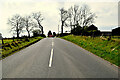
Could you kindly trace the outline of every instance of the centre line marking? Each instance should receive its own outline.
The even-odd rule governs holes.
[[[49,67],[53,66],[52,65],[52,61],[53,55],[53,49],[52,47],[51,52],[49,63]]]
[[[54,46],[54,42],[52,40],[52,48]]]

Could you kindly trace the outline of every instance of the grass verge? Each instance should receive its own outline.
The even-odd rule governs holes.
[[[110,41],[101,39],[100,37],[90,38],[92,37],[83,36],[79,36],[70,35],[62,37],[61,38],[72,42],[89,51],[102,58],[120,67],[119,61],[120,53],[120,42],[118,41],[111,41],[113,40]]]
[[[0,49],[0,54],[1,58],[0,59],[4,59],[6,57],[11,55],[16,52],[29,46],[37,42],[42,39],[44,38],[42,37],[36,37],[34,38],[29,38],[29,41],[28,41],[24,39],[22,39],[18,41],[17,40],[14,42],[10,41],[12,40],[8,41],[8,40],[6,41],[7,40],[3,41],[7,43],[5,45],[6,45],[8,46],[1,45],[5,47]],[[8,43],[6,42],[10,42]]]

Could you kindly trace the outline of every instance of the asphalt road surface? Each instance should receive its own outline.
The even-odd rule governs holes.
[[[40,41],[18,52],[2,60],[2,77],[5,78],[118,78],[118,69],[116,66],[112,65],[108,62],[98,57],[91,53],[72,43],[62,39],[58,38],[45,38]]]

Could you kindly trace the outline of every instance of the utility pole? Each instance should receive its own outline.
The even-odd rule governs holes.
[[[59,24],[58,26],[58,35],[59,33]]]

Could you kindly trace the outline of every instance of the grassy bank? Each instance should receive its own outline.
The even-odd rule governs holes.
[[[17,51],[18,51],[36,42],[44,38],[42,37],[37,37],[33,38],[25,39],[15,40],[14,43],[12,39],[5,39],[4,42],[6,44],[0,45],[1,48],[1,46],[4,47],[0,49],[0,54],[1,52],[0,57],[1,55],[3,59],[4,58],[16,52]]]
[[[83,36],[79,36],[70,35],[62,37],[61,38],[72,42],[78,45],[91,52],[104,59],[118,66],[120,66],[120,64],[118,62],[118,55],[120,58],[120,42],[118,41],[111,41],[113,40],[110,41],[101,39],[100,37],[90,38],[92,37]]]

